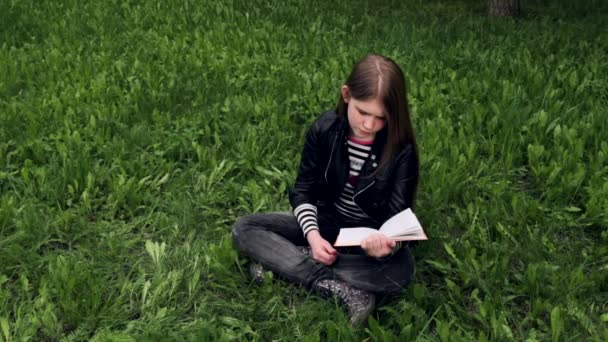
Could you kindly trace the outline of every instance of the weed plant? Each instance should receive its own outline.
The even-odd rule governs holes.
[[[268,340],[469,341],[607,341],[608,335],[608,35],[604,20],[608,11],[604,1],[522,1],[524,16],[518,19],[486,19],[482,2],[392,1],[163,1],[54,1],[8,0],[0,2],[0,341]],[[233,250],[230,237],[231,224],[242,214],[289,209],[286,192],[294,180],[305,130],[320,112],[335,106],[339,87],[353,63],[370,51],[392,56],[405,70],[421,159],[421,180],[416,210],[431,239],[416,246],[417,271],[414,283],[399,296],[383,302],[365,329],[351,330],[342,308],[285,282],[269,280],[257,287],[247,276],[244,259]]]

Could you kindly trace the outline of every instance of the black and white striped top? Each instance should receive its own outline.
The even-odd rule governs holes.
[[[296,217],[305,237],[310,231],[315,230],[319,230],[318,224],[317,213],[317,209],[314,205],[307,203],[303,203],[294,209],[294,214]]]
[[[348,145],[348,154],[350,163],[349,174],[346,184],[338,200],[334,205],[338,213],[349,220],[364,221],[368,220],[369,216],[364,213],[353,201],[354,190],[357,183],[359,174],[365,161],[370,154],[373,141],[367,142],[359,141],[349,136],[347,143]],[[317,207],[308,203],[304,203],[294,209],[294,213],[305,235],[312,230],[319,229],[317,218]]]
[[[347,143],[348,145],[348,154],[350,163],[349,176],[342,192],[338,200],[334,204],[338,213],[346,218],[353,220],[366,220],[370,217],[362,211],[355,203],[353,197],[355,194],[355,189],[362,166],[370,154],[372,142],[364,142],[358,141],[353,138],[349,138]]]

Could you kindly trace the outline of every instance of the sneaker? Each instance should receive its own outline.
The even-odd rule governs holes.
[[[311,248],[307,246],[297,246],[296,248],[302,253],[307,255],[311,255]]]
[[[263,282],[265,277],[265,273],[270,271],[257,262],[251,260],[249,264],[249,271],[250,275],[256,284],[260,285],[264,283]],[[311,255],[311,251],[310,247],[304,246],[297,246],[297,249],[302,253],[307,255]]]
[[[366,323],[368,317],[375,308],[375,294],[355,288],[343,281],[331,279],[323,279],[314,283],[313,288],[325,297],[330,297],[334,296],[338,298],[343,305],[346,306],[350,321],[352,327],[360,327]]]
[[[262,285],[265,277],[265,274],[267,271],[262,265],[256,262],[252,261],[251,261],[249,265],[249,271],[250,275],[256,284],[261,285]]]

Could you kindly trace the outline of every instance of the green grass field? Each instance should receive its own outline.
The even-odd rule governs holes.
[[[355,1],[336,4],[324,1],[173,1],[0,1],[0,341],[264,340],[425,341],[607,341],[608,333],[608,31],[605,22],[608,6],[604,1],[522,1],[524,16],[518,20],[485,18],[483,1]],[[263,286],[255,286],[247,276],[246,261],[233,250],[229,231],[236,218],[242,214],[289,209],[286,192],[294,180],[305,130],[319,112],[334,107],[340,87],[355,60],[372,51],[393,57],[407,73],[411,108],[421,156],[421,179],[416,212],[431,239],[416,248],[417,270],[414,285],[376,310],[367,329],[351,330],[340,306],[270,277]]]

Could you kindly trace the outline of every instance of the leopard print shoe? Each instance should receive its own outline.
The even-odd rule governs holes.
[[[360,327],[367,323],[367,319],[375,307],[375,294],[355,288],[343,281],[331,279],[323,279],[314,283],[313,288],[315,290],[324,297],[337,297],[340,301],[347,309],[348,314],[350,318],[350,322],[353,327]]]

